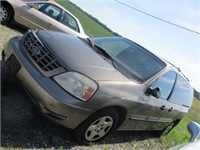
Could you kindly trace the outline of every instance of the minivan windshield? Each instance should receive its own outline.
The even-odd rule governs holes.
[[[106,51],[110,56],[114,62],[117,67],[118,70],[124,74],[129,78],[131,78],[140,82],[142,82],[148,79],[158,72],[162,70],[166,65],[164,62],[144,48],[137,44],[127,39],[120,37],[100,37],[96,38],[91,38],[90,40],[96,45],[97,45]]]

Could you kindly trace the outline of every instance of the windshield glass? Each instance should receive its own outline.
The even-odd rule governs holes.
[[[157,57],[142,47],[131,41],[127,39],[119,37],[104,37],[100,38],[92,38],[90,39],[93,43],[106,50],[107,52],[112,58],[117,66],[118,70],[130,78],[132,78],[141,82],[145,81],[146,80],[155,74],[160,71],[166,66],[164,62],[162,61]]]

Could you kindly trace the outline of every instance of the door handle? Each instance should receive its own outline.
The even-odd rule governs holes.
[[[173,110],[172,106],[170,109],[168,109],[169,112]]]
[[[164,110],[165,108],[164,104],[163,106],[160,107],[161,110]]]

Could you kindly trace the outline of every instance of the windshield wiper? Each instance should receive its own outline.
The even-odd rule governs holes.
[[[109,53],[103,48],[94,43],[88,38],[87,39],[88,41],[90,46],[94,48],[95,50],[95,51],[99,53],[100,51],[100,55],[101,54],[107,58],[111,59],[112,60],[113,60]]]
[[[103,48],[99,46],[90,40],[90,38],[87,38],[88,42],[89,45],[94,48],[95,51],[101,55],[102,55],[108,59],[109,59],[113,66],[116,68],[116,66],[114,62],[114,60],[107,51]]]

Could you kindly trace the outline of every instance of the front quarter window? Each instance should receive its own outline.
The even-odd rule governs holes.
[[[34,3],[32,4],[37,5],[39,9],[40,9],[46,4],[42,3]]]
[[[172,71],[170,71],[166,73],[160,77],[149,86],[153,88],[151,89],[159,88],[161,90],[161,94],[160,98],[166,100],[167,100],[171,93],[172,89],[173,89],[176,78],[176,73]]]

